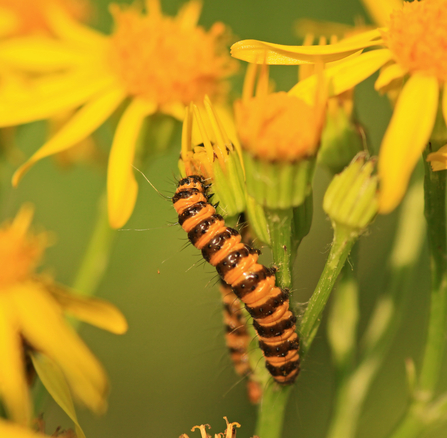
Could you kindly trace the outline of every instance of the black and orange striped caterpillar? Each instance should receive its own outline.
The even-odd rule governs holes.
[[[220,276],[233,290],[235,294],[245,305],[246,310],[253,318],[253,324],[259,339],[259,344],[266,361],[266,367],[277,383],[284,384],[293,384],[299,372],[299,341],[295,329],[296,318],[289,308],[289,291],[276,287],[274,271],[258,263],[259,251],[241,242],[241,236],[237,230],[227,227],[224,220],[209,201],[211,196],[206,193],[209,187],[201,176],[191,175],[181,180],[172,199],[177,213],[179,223],[188,234],[189,240],[196,248],[200,249],[205,260],[215,267]]]

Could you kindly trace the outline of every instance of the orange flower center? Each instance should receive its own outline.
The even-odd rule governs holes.
[[[14,32],[11,28],[11,33],[15,35],[20,35],[38,33],[46,33],[50,31],[45,13],[45,9],[53,4],[62,8],[71,16],[77,20],[81,21],[85,21],[90,14],[90,6],[87,0],[0,0],[0,13],[5,13],[11,16],[15,20]]]
[[[283,92],[279,92],[251,98],[246,101],[239,101],[236,105],[236,119],[237,129],[242,147],[256,156],[265,160],[276,161],[295,161],[313,155],[318,147],[320,134],[315,109],[296,97]]]
[[[385,43],[393,53],[396,61],[410,72],[423,72],[436,77],[441,81],[447,81],[447,0],[423,0],[410,3],[404,2],[402,10],[395,11],[391,14],[389,28],[383,35]]]
[[[168,17],[158,13],[144,15],[135,7],[129,7],[124,10],[115,5],[111,10],[117,27],[112,37],[111,64],[125,85],[130,95],[142,97],[160,105],[175,102],[186,104],[192,101],[202,101],[205,95],[216,96],[221,90],[221,79],[234,71],[236,64],[229,56],[224,41],[225,26],[217,22],[208,33],[202,27],[189,25],[178,18]]]
[[[34,235],[28,232],[28,228],[33,214],[31,209],[24,207],[18,214],[12,223],[4,225],[0,230],[0,288],[22,281],[29,277],[40,259],[44,250],[47,245],[47,238],[45,234]]]

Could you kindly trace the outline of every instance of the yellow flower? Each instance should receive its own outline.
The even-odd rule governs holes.
[[[252,64],[248,67],[243,93],[243,98],[235,103],[236,125],[242,148],[255,157],[268,161],[278,161],[295,162],[315,155],[318,147],[324,120],[326,100],[320,98],[316,93],[313,104],[306,103],[296,95],[284,92],[269,93],[269,79],[267,67],[263,68],[258,79],[258,85],[255,94],[254,87],[256,76],[256,65]]]
[[[101,300],[76,296],[44,277],[34,274],[34,270],[48,243],[48,235],[44,233],[34,234],[29,231],[33,213],[32,207],[24,206],[14,220],[0,228],[0,327],[0,398],[10,418],[19,424],[26,425],[30,423],[31,408],[25,364],[31,367],[31,360],[36,370],[45,371],[45,363],[61,370],[75,397],[96,412],[104,411],[108,387],[107,378],[101,365],[72,328],[65,323],[63,316],[65,312],[87,322],[116,333],[124,333],[127,328],[126,320],[115,307]],[[48,389],[54,396],[54,391]]]
[[[51,33],[50,24],[45,13],[45,9],[53,5],[64,9],[69,15],[75,19],[84,21],[88,17],[90,10],[90,6],[87,0],[0,0],[0,37],[33,34],[46,34]]]
[[[378,163],[380,182],[379,213],[389,213],[399,204],[406,190],[410,176],[421,154],[431,137],[438,109],[440,89],[444,91],[439,108],[447,121],[447,95],[445,84],[447,77],[447,63],[445,53],[447,42],[447,0],[426,0],[418,2],[404,2],[402,7],[391,14],[388,28],[371,31],[345,39],[333,45],[305,47],[293,46],[283,46],[255,41],[241,41],[233,46],[233,56],[253,62],[261,63],[264,58],[270,63],[285,64],[297,64],[321,61],[328,62],[325,74],[332,82],[332,94],[337,95],[351,88],[382,67],[381,72],[375,84],[377,90],[383,92],[388,91],[408,77],[400,93],[391,120],[381,145]],[[290,93],[311,96],[316,86],[315,76],[298,83]],[[383,46],[365,53],[361,53],[362,49],[373,46]]]
[[[0,108],[0,127],[14,125],[47,118],[63,111],[79,108],[63,128],[39,149],[14,175],[12,184],[16,185],[25,172],[38,160],[71,147],[97,129],[121,104],[126,103],[117,126],[109,158],[107,184],[109,217],[112,227],[118,228],[126,222],[133,211],[138,189],[132,167],[138,138],[146,116],[159,112],[183,119],[185,106],[191,101],[202,101],[206,94],[216,98],[223,97],[225,90],[223,79],[234,72],[236,64],[225,51],[225,25],[216,22],[208,32],[197,24],[201,7],[200,1],[192,0],[185,4],[176,17],[169,17],[162,14],[158,0],[146,0],[147,13],[143,13],[137,6],[122,8],[115,6],[111,8],[115,23],[115,32],[110,36],[103,35],[76,22],[61,10],[55,7],[48,8],[46,13],[59,40],[24,38],[8,41],[0,46],[0,61],[14,68],[36,73],[47,73],[33,82],[33,88],[24,97],[3,98]]]

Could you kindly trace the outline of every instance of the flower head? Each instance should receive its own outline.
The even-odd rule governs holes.
[[[245,182],[240,147],[234,132],[234,124],[229,113],[228,109],[214,107],[206,96],[203,107],[191,104],[187,110],[183,124],[182,139],[182,149],[179,167],[183,176],[198,174],[211,181],[214,195],[213,202],[217,202],[221,213],[231,216],[239,215],[245,208]],[[228,128],[232,135],[233,141],[229,138]]]
[[[73,330],[64,321],[62,312],[68,312],[80,319],[117,333],[123,333],[127,327],[125,319],[116,308],[100,300],[77,297],[47,278],[34,274],[34,269],[38,263],[48,242],[48,237],[46,233],[35,234],[29,230],[33,213],[30,207],[24,206],[11,223],[4,224],[0,231],[0,260],[2,267],[0,278],[0,358],[2,365],[0,369],[0,397],[11,419],[23,425],[29,425],[31,410],[25,364],[44,356],[62,371],[74,395],[88,407],[98,412],[104,409],[108,386],[105,374],[101,365]]]
[[[253,63],[248,69],[244,86],[243,98],[235,103],[236,125],[242,148],[257,158],[269,161],[294,162],[314,155],[319,145],[324,118],[326,101],[315,94],[313,104],[309,104],[298,97],[285,92],[269,92],[269,80],[267,66],[262,68],[258,79],[258,86],[254,94],[254,86],[257,70]]]
[[[90,10],[90,4],[85,0],[35,0],[31,1],[27,0],[0,0],[0,36],[10,36],[36,34],[46,34],[51,33],[50,24],[46,14],[47,8],[55,7],[61,8],[72,17],[77,20],[83,21],[88,17]]]
[[[348,90],[382,67],[374,88],[383,92],[401,85],[403,78],[407,79],[399,95],[393,115],[381,145],[378,164],[380,184],[379,201],[379,213],[389,213],[398,205],[404,194],[413,169],[432,135],[438,109],[440,89],[444,89],[440,107],[447,121],[447,96],[445,84],[447,77],[447,64],[445,60],[445,49],[447,42],[447,0],[426,0],[417,2],[404,2],[401,8],[392,12],[388,22],[388,29],[370,31],[344,39],[335,44],[319,47],[283,46],[255,41],[240,42],[233,46],[233,54],[240,58],[262,63],[262,56],[268,63],[299,64],[321,61],[327,62],[325,72],[326,77],[331,80],[331,94],[337,95]],[[301,81],[291,90],[292,94],[313,96],[318,79],[314,76]],[[379,46],[365,53],[360,53],[364,48]],[[440,145],[446,144],[443,138]]]
[[[146,0],[147,13],[135,6],[126,8],[112,7],[116,30],[108,37],[76,22],[59,8],[49,8],[47,13],[53,31],[59,39],[12,39],[0,47],[0,60],[11,68],[41,74],[21,97],[4,98],[0,107],[0,126],[10,126],[50,117],[64,111],[77,110],[64,126],[40,148],[14,175],[13,184],[17,185],[22,176],[36,161],[72,147],[95,131],[128,98],[116,129],[109,158],[108,173],[108,203],[110,224],[116,228],[122,226],[131,215],[136,200],[138,187],[133,172],[132,164],[136,155],[139,136],[146,117],[158,112],[182,119],[185,107],[191,101],[202,101],[206,94],[216,99],[223,97],[225,92],[224,79],[235,71],[237,65],[224,50],[226,43],[226,27],[218,22],[208,31],[197,25],[201,4],[198,0],[191,0],[184,5],[176,17],[168,17],[162,14],[158,0]]]

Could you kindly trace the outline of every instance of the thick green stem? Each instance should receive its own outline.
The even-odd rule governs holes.
[[[281,387],[275,384],[270,384],[265,387],[263,395],[262,402],[259,407],[258,418],[255,434],[256,435],[262,438],[279,438],[282,436],[283,422],[286,405],[291,390],[291,386]]]
[[[292,284],[292,266],[293,256],[292,233],[293,210],[291,209],[284,210],[276,209],[270,209],[266,208],[265,211],[269,231],[274,264],[277,266],[278,270],[276,274],[277,285],[282,288],[290,288]]]
[[[446,341],[447,311],[447,253],[445,199],[446,193],[446,171],[433,172],[429,163],[425,162],[425,179],[424,183],[425,195],[425,213],[427,224],[431,273],[431,301],[427,340],[419,382],[419,391],[424,392],[424,398],[431,399],[438,383]]]
[[[284,210],[270,209],[266,208],[266,217],[272,245],[273,260],[278,269],[276,276],[278,286],[282,288],[291,288],[292,284],[292,262],[293,258],[292,249],[292,231],[293,209]],[[264,387],[262,402],[259,408],[257,425],[256,426],[256,435],[263,438],[280,438],[282,435],[284,416],[286,406],[291,387],[289,386],[285,387],[277,385],[276,383],[268,382]]]
[[[90,296],[94,295],[106,269],[109,261],[111,247],[116,232],[110,228],[108,221],[106,198],[105,193],[98,201],[98,208],[95,226],[89,243],[73,285],[73,289],[80,294],[86,296]],[[40,380],[36,380],[33,391],[34,410],[36,414],[40,413],[47,400],[47,392],[42,384]],[[71,323],[74,327],[78,327],[79,321],[71,318]]]
[[[310,300],[300,326],[301,342],[302,355],[304,356],[308,351],[320,324],[320,318],[338,276],[357,238],[357,233],[352,233],[350,229],[342,226],[336,226],[334,230],[334,238],[331,250],[327,261],[316,288]]]
[[[425,204],[425,216],[427,224],[431,274],[431,299],[427,338],[423,357],[422,366],[413,400],[403,418],[392,433],[390,438],[416,438],[433,422],[428,409],[430,403],[433,399],[440,378],[442,362],[444,354],[447,323],[447,256],[445,198],[446,194],[446,171],[433,172],[429,164],[425,160],[429,150],[424,152],[425,177],[424,182]]]
[[[90,296],[94,295],[107,267],[110,256],[111,247],[116,234],[115,230],[111,229],[108,222],[106,198],[105,193],[99,200],[95,226],[89,243],[76,277],[73,283],[73,287],[78,293],[86,296]]]

